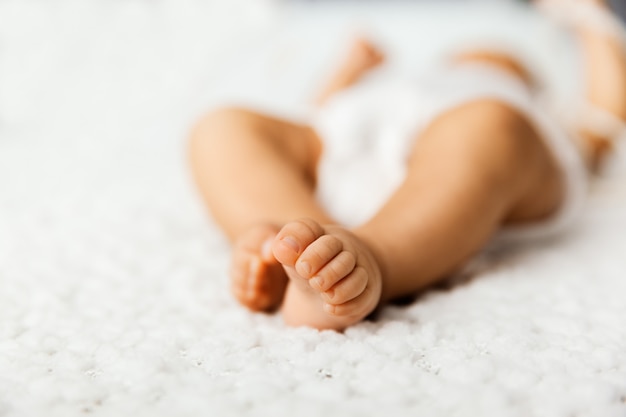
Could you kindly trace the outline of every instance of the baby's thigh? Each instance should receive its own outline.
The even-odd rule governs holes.
[[[448,178],[459,187],[476,190],[475,195],[498,195],[506,206],[507,221],[522,221],[536,219],[550,214],[558,207],[563,197],[564,184],[559,166],[540,134],[525,116],[505,103],[491,99],[483,99],[464,104],[441,115],[420,135],[412,152],[410,165],[415,175],[424,178]]]
[[[462,167],[469,164],[475,169],[492,167],[501,169],[505,172],[519,166],[523,155],[529,156],[540,148],[542,142],[532,125],[517,111],[506,104],[494,99],[479,99],[460,105],[442,113],[431,122],[419,135],[411,152],[411,159],[420,159],[437,157],[443,160],[453,160]]]
[[[191,152],[209,151],[217,155],[223,147],[237,147],[241,149],[251,145],[271,148],[299,169],[314,178],[322,147],[321,142],[317,134],[310,126],[290,121],[243,108],[226,107],[213,110],[200,119],[193,130],[191,140]]]

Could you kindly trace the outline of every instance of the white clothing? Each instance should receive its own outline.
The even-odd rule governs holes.
[[[520,111],[533,124],[560,165],[566,184],[566,197],[560,209],[550,219],[523,227],[506,229],[501,232],[501,237],[540,237],[557,233],[570,224],[580,210],[586,191],[586,168],[573,140],[521,81],[505,72],[487,64],[461,64],[454,67],[444,67],[435,72],[410,80],[395,77],[371,79],[338,94],[316,115],[313,124],[325,146],[319,168],[318,198],[333,217],[346,226],[354,226],[365,222],[377,212],[401,183],[406,174],[408,157],[415,140],[438,117],[454,108],[479,99],[496,99]]]

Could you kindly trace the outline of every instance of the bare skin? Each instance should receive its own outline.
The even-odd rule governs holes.
[[[322,106],[337,92],[347,88],[354,84],[365,74],[370,70],[375,68],[384,62],[385,58],[384,54],[370,42],[361,38],[357,38],[353,42],[344,62],[336,71],[323,88],[315,100],[316,105]]]
[[[626,120],[626,59],[626,54],[624,54],[624,46],[621,41],[584,27],[576,28],[576,33],[582,46],[585,58],[587,77],[587,98],[590,103],[616,116],[622,120]],[[613,149],[611,140],[595,133],[582,129],[579,133],[585,139],[583,146],[588,166],[594,173],[601,168],[604,161],[611,153]],[[607,3],[603,0],[585,0],[601,7],[605,7]]]
[[[322,149],[320,138],[310,127],[286,122],[240,109],[223,109],[209,115],[198,124],[192,135],[190,154],[195,179],[212,214],[233,243],[231,274],[233,294],[242,304],[256,312],[280,309],[286,324],[340,330],[364,319],[378,306],[388,301],[415,293],[452,273],[483,247],[498,229],[507,224],[530,222],[544,218],[557,210],[563,198],[563,183],[556,163],[533,127],[516,111],[497,101],[479,100],[444,113],[420,136],[411,152],[407,175],[403,183],[379,212],[368,222],[350,231],[335,222],[315,200],[316,170]],[[320,97],[327,98],[359,79],[364,73],[380,63],[382,54],[372,52],[375,47],[359,39],[343,65]],[[511,70],[511,57],[476,51],[472,59]],[[608,62],[593,62],[589,65],[604,65]],[[623,76],[626,71],[615,71],[615,75]],[[610,63],[616,59],[607,53]],[[352,62],[356,55],[361,63]]]

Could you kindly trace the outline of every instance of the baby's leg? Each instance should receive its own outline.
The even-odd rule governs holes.
[[[369,250],[359,239],[341,227],[329,225],[334,222],[315,201],[314,192],[317,162],[321,149],[320,141],[311,129],[241,110],[216,111],[203,120],[194,131],[190,149],[193,172],[203,197],[214,217],[234,243],[231,276],[233,293],[242,304],[254,310],[268,311],[278,307],[286,293],[283,310],[286,322],[295,325],[303,324],[321,328],[341,329],[361,319],[375,308],[380,298],[381,279],[377,264]],[[314,275],[322,280],[308,282]],[[302,221],[291,221],[299,218],[306,218]]]
[[[232,241],[253,226],[266,223],[281,225],[288,220],[305,216],[321,221],[330,221],[329,217],[316,201],[314,194],[317,164],[321,154],[322,145],[316,133],[309,127],[288,122],[242,109],[221,109],[211,113],[200,121],[192,133],[190,144],[190,157],[193,174],[202,196],[214,217]]]
[[[309,128],[238,109],[223,109],[210,114],[200,121],[193,132],[190,143],[190,158],[194,177],[203,198],[215,219],[233,243],[233,253],[231,269],[232,291],[239,301],[253,310],[271,310],[277,308],[283,296],[288,278],[268,247],[283,224],[292,219],[305,216],[329,224],[331,220],[314,199],[317,161],[321,151],[321,145],[316,134]]]
[[[496,101],[485,100],[468,104],[441,116],[421,136],[411,156],[408,175],[404,183],[375,217],[371,221],[354,231],[376,254],[384,278],[382,299],[384,301],[411,294],[443,278],[462,265],[485,245],[496,231],[504,224],[534,221],[547,217],[558,208],[563,198],[563,183],[558,166],[542,140],[528,122],[515,111]]]
[[[526,121],[512,110],[497,102],[481,101],[466,105],[441,116],[421,136],[412,153],[406,181],[371,221],[352,231],[336,226],[314,199],[315,169],[320,149],[316,137],[310,129],[238,110],[221,111],[208,117],[195,131],[191,145],[191,158],[195,176],[205,200],[218,222],[235,242],[232,277],[235,296],[250,309],[265,310],[276,308],[284,297],[282,312],[287,324],[342,329],[363,319],[382,302],[411,294],[446,276],[482,247],[503,223],[535,220],[548,215],[558,207],[562,196],[562,185],[556,165],[540,139]]]
[[[442,116],[421,136],[412,154],[406,180],[388,202],[372,220],[350,232],[337,226],[324,226],[310,219],[293,222],[283,227],[273,244],[273,253],[285,267],[293,282],[287,290],[282,310],[287,324],[342,329],[363,319],[382,302],[409,295],[445,277],[483,247],[497,229],[505,223],[537,220],[555,211],[562,200],[562,183],[556,163],[529,123],[514,111],[497,102],[485,100],[465,105]]]

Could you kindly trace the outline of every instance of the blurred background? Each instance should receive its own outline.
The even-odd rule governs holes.
[[[76,130],[81,137],[98,126],[98,131],[140,125],[144,122],[176,117],[174,113],[198,111],[197,107],[228,97],[276,106],[275,100],[301,99],[313,89],[351,34],[362,31],[370,34],[388,49],[399,66],[427,65],[439,53],[465,40],[513,42],[534,51],[539,61],[554,54],[556,46],[548,38],[549,27],[529,12],[524,2],[502,0],[490,1],[467,0],[427,1],[258,0],[198,1],[72,1],[28,2],[5,0],[0,3],[0,128],[5,138],[39,126],[49,128],[63,124],[64,136],[74,136],[65,129]],[[274,87],[286,86],[271,98],[263,88],[266,83],[278,83]]]
[[[389,50],[399,66],[429,65],[436,54],[465,41],[509,42],[532,51],[533,57],[540,65],[557,53],[557,60],[564,54],[563,45],[556,45],[548,25],[529,12],[526,2],[511,0],[413,0],[273,0],[145,1],[135,0],[108,2],[104,0],[31,2],[4,0],[0,4],[0,132],[4,138],[25,134],[24,129],[53,128],[49,135],[62,125],[65,139],[77,133],[81,137],[98,126],[123,135],[132,126],[175,117],[174,113],[199,111],[198,106],[206,106],[227,97],[275,107],[291,107],[314,89],[351,34],[360,31],[368,33]],[[282,94],[268,94],[264,88],[269,83],[283,85]],[[616,7],[624,11],[625,2],[614,0]]]

